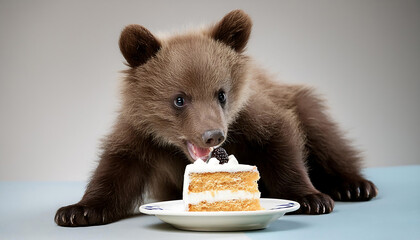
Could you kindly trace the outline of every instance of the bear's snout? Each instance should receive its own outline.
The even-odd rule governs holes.
[[[203,143],[207,146],[210,147],[216,146],[220,144],[224,141],[225,137],[225,135],[223,131],[219,129],[215,129],[217,130],[209,130],[204,132],[202,136]]]

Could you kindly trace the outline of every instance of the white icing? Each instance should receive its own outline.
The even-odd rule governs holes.
[[[218,191],[208,191],[197,193],[189,193],[187,198],[184,201],[186,205],[191,204],[197,204],[203,201],[210,203],[221,201],[225,201],[235,199],[243,200],[246,199],[259,199],[260,197],[260,192],[253,193],[246,191],[241,190],[233,192],[230,190],[222,190]]]
[[[219,161],[215,158],[211,158],[207,163],[200,159],[197,160],[192,164],[187,165],[184,176],[183,197],[184,203],[186,207],[190,204],[196,204],[202,201],[212,202],[221,201],[232,199],[254,199],[260,197],[260,193],[252,193],[244,191],[239,191],[233,192],[229,190],[218,191],[212,192],[208,191],[200,193],[188,193],[188,187],[190,183],[190,179],[189,177],[190,173],[222,172],[230,172],[253,171],[257,171],[257,167],[243,164],[239,164],[236,158],[231,154],[227,163],[223,164],[219,164]]]
[[[217,172],[230,172],[251,171],[256,170],[256,167],[254,166],[247,165],[243,164],[239,164],[236,158],[232,155],[230,155],[229,158],[228,162],[224,164],[219,164],[219,161],[215,158],[211,158],[206,164],[203,160],[199,159],[197,160],[192,164],[187,165],[185,172],[186,174],[193,173]]]

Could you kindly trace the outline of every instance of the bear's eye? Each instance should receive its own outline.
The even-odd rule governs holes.
[[[226,93],[222,90],[220,90],[218,94],[218,99],[219,101],[223,106],[226,102]]]
[[[174,101],[174,105],[179,108],[183,107],[185,103],[185,101],[183,97],[179,96],[177,97],[176,97]]]

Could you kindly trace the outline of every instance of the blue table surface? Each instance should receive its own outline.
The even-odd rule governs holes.
[[[236,232],[193,232],[178,230],[152,216],[140,215],[102,226],[75,228],[68,228],[58,227],[53,220],[56,210],[61,206],[77,202],[82,196],[86,183],[82,182],[0,182],[0,239],[166,239],[187,239],[191,238],[210,239],[353,239],[420,239],[420,165],[407,166],[370,168],[364,170],[365,176],[374,182],[379,188],[379,196],[372,201],[351,203],[337,202],[333,213],[325,215],[314,216],[302,215],[287,215],[272,223],[267,229],[254,231]]]

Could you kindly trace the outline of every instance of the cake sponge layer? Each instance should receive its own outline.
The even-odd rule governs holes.
[[[259,199],[246,199],[244,200],[232,200],[224,201],[209,203],[205,201],[195,205],[189,204],[188,207],[188,211],[243,211],[252,211],[263,210],[263,208],[261,207]]]
[[[258,192],[258,188],[257,181],[260,177],[258,171],[250,171],[246,172],[226,172],[204,173],[191,173],[189,176],[190,180],[190,184],[188,187],[188,191],[194,193],[202,192],[208,190],[216,191],[220,191],[224,190],[247,191],[253,193]]]

